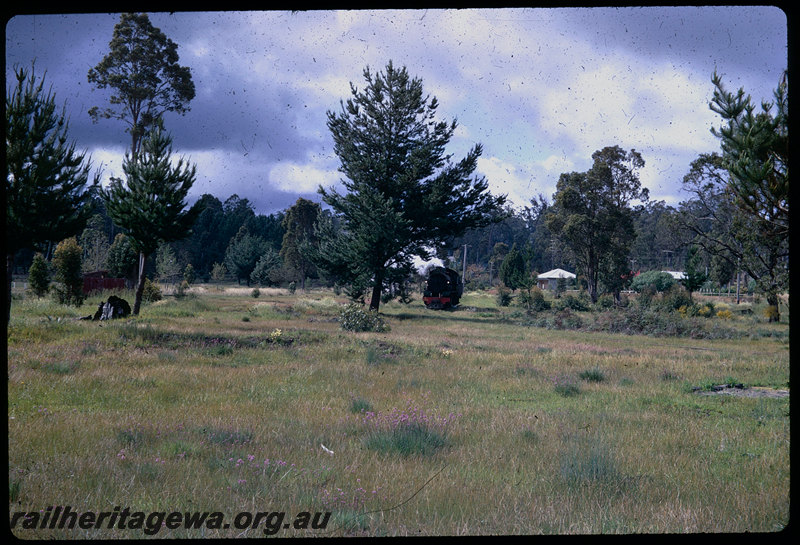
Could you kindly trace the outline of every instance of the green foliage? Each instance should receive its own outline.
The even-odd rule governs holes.
[[[142,296],[142,300],[146,302],[155,302],[161,300],[163,296],[160,288],[157,284],[153,282],[148,278],[146,278],[144,284],[143,292]]]
[[[272,248],[268,247],[263,255],[259,257],[250,275],[250,281],[261,286],[269,286],[276,283],[276,274],[279,270],[281,266],[281,258]]]
[[[223,263],[214,263],[211,270],[211,279],[216,282],[222,282],[225,278],[227,274],[227,271]]]
[[[123,13],[114,29],[109,52],[97,65],[88,71],[88,81],[100,89],[111,88],[110,103],[112,107],[101,109],[96,106],[89,109],[89,114],[96,123],[99,118],[123,120],[132,139],[131,152],[135,156],[139,150],[140,139],[157,124],[165,112],[186,113],[189,109],[187,104],[195,97],[195,88],[189,67],[179,66],[178,46],[159,29],[152,26],[147,14]]]
[[[179,299],[183,299],[186,295],[189,288],[189,284],[186,280],[182,280],[181,282],[175,290],[174,296]]]
[[[321,213],[321,208],[319,204],[299,197],[295,204],[287,210],[283,220],[283,226],[285,230],[281,246],[280,256],[286,266],[292,270],[294,278],[301,282],[301,288],[305,290],[305,282],[307,277],[313,277],[318,275],[312,258],[319,243],[314,227],[318,217]]]
[[[578,374],[579,378],[588,382],[602,382],[606,380],[605,373],[600,369],[594,366],[594,368],[583,371]]]
[[[701,288],[706,281],[708,276],[703,272],[700,261],[700,255],[696,246],[692,246],[688,251],[685,264],[685,277],[681,280],[681,284],[685,287],[690,296],[692,292],[696,291]]]
[[[105,223],[101,215],[95,214],[88,220],[87,225],[80,237],[79,242],[83,250],[83,263],[82,267],[84,272],[91,272],[105,269],[107,264],[107,260],[110,247],[108,240],[108,236],[105,230]]]
[[[196,273],[194,268],[191,263],[186,265],[183,274],[183,278],[186,283],[190,285],[194,283],[196,279]]]
[[[598,284],[601,278],[608,288],[617,293],[621,287],[622,274],[627,273],[627,257],[636,235],[633,222],[633,211],[629,204],[631,200],[648,200],[648,189],[642,188],[636,171],[644,166],[644,161],[639,153],[634,150],[625,153],[619,146],[612,146],[595,152],[592,156],[594,162],[592,168],[584,173],[563,173],[559,179],[553,205],[545,216],[545,223],[554,236],[564,245],[587,280],[587,287],[592,303],[598,298]]]
[[[582,290],[576,295],[571,293],[563,296],[554,302],[554,308],[558,310],[568,309],[576,311],[588,311],[593,307],[589,296],[587,292]]]
[[[515,243],[504,258],[500,266],[500,278],[505,285],[513,291],[526,285],[529,274],[527,268],[525,256],[517,248]]]
[[[342,310],[339,317],[340,327],[345,330],[349,331],[360,332],[370,331],[375,332],[384,332],[389,330],[389,326],[384,321],[377,311],[369,310],[365,310],[362,305],[355,303],[351,303]]]
[[[509,306],[512,299],[511,290],[504,286],[498,287],[496,298],[497,305],[503,307]]]
[[[123,233],[118,233],[115,238],[109,250],[107,260],[107,266],[112,277],[121,278],[130,278],[136,274],[136,268],[138,264],[138,253],[134,250],[129,237]]]
[[[187,210],[185,200],[195,180],[196,166],[191,166],[181,157],[175,164],[172,160],[172,140],[159,122],[155,124],[142,143],[140,152],[125,155],[122,168],[127,180],[124,185],[121,179],[113,178],[108,188],[100,191],[108,214],[116,224],[126,231],[134,250],[140,253],[142,263],[162,244],[184,238],[189,232],[202,207],[198,201]],[[132,312],[136,316],[140,309],[144,277],[141,273]]]
[[[572,397],[580,394],[580,387],[571,377],[558,376],[554,381],[554,391],[563,397]]]
[[[657,292],[664,292],[668,290],[676,283],[674,277],[668,273],[660,271],[646,271],[634,277],[631,282],[630,287],[633,291],[639,293],[643,292],[646,288],[651,288]]]
[[[762,112],[756,113],[750,96],[741,89],[735,94],[726,91],[719,76],[715,72],[711,79],[715,89],[710,108],[722,117],[726,123],[718,129],[712,129],[713,134],[720,138],[724,164],[730,175],[727,188],[735,195],[737,205],[747,214],[754,218],[767,230],[781,236],[789,236],[788,115],[788,73],[784,72],[780,82],[774,93],[774,102],[762,102]]]
[[[158,247],[155,260],[156,268],[156,273],[160,282],[169,283],[177,281],[180,276],[180,267],[174,251],[169,244],[163,244]]]
[[[29,271],[28,278],[28,288],[35,296],[40,297],[46,295],[50,288],[50,274],[47,262],[41,253],[36,253]]]
[[[372,432],[364,441],[366,448],[384,453],[395,453],[405,457],[416,455],[425,456],[430,456],[447,444],[445,437],[439,432],[420,422],[413,422],[408,424],[400,425],[392,429]]]
[[[390,61],[384,72],[373,75],[368,68],[363,72],[367,87],[360,91],[353,85],[351,98],[341,104],[341,113],[328,112],[328,125],[334,141],[334,151],[340,159],[346,194],[339,194],[336,190],[320,188],[323,201],[331,206],[342,229],[335,230],[324,225],[316,231],[321,235],[317,264],[331,280],[361,288],[373,287],[370,308],[378,310],[384,287],[401,284],[413,273],[412,256],[429,257],[428,249],[471,228],[485,225],[498,218],[496,212],[505,201],[505,197],[492,197],[488,192],[488,182],[483,178],[472,178],[483,149],[478,144],[460,161],[453,164],[444,152],[458,124],[435,121],[438,100],[424,95],[421,80],[410,78],[406,69],[396,69]],[[391,294],[401,291],[386,290]]]
[[[10,317],[11,299],[11,282],[14,266],[14,255],[22,248],[33,248],[38,244],[59,240],[78,234],[83,227],[90,212],[90,192],[87,188],[91,163],[87,156],[76,152],[74,143],[68,142],[68,124],[64,109],[57,114],[54,94],[44,92],[44,78],[38,81],[34,71],[15,67],[16,84],[6,98],[5,123],[6,150],[4,160],[7,169],[4,186],[6,244],[6,268],[7,287],[4,317],[7,326]],[[99,182],[95,176],[93,187]]]
[[[85,297],[82,289],[83,281],[81,270],[82,248],[78,245],[76,237],[72,237],[61,241],[55,249],[53,259],[54,279],[57,283],[54,287],[54,294],[58,303],[81,307]]]
[[[659,302],[658,307],[665,310],[676,310],[683,306],[687,307],[692,306],[693,303],[689,292],[679,284],[675,284],[663,293]]]
[[[263,238],[250,234],[246,227],[243,226],[231,241],[226,251],[225,258],[225,263],[227,270],[238,280],[244,279],[249,287],[251,280],[251,276],[256,268],[257,262],[270,251],[274,252],[268,243]],[[264,266],[268,265],[270,261],[265,261]],[[267,260],[272,260],[271,255]],[[268,277],[264,280],[268,281]]]
[[[251,297],[256,298],[260,297],[260,291],[258,288],[254,288],[251,292]]]
[[[355,413],[359,413],[371,411],[375,411],[373,407],[365,398],[358,397],[351,400],[350,412]]]
[[[544,294],[538,287],[533,287],[535,288],[521,290],[517,298],[517,303],[527,309],[528,311],[537,312],[550,309],[550,303],[545,299]]]

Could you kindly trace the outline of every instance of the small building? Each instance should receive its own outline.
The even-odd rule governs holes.
[[[83,291],[86,295],[96,291],[113,290],[120,290],[125,289],[125,278],[116,278],[108,276],[110,271],[102,270],[91,272],[83,275]]]
[[[538,275],[537,283],[539,288],[543,290],[548,289],[556,291],[559,279],[570,280],[574,280],[577,275],[559,268],[554,269]]]

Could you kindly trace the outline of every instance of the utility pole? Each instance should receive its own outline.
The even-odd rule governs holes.
[[[466,282],[466,273],[467,253],[467,249],[468,245],[464,244],[464,249],[462,263],[462,282]]]

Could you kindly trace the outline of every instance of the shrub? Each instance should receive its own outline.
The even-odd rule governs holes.
[[[351,400],[350,411],[353,413],[360,413],[365,412],[374,411],[373,407],[368,401],[363,398],[359,397]]]
[[[615,301],[613,295],[609,294],[604,294],[600,296],[595,304],[595,307],[602,310],[606,310],[615,307]]]
[[[395,409],[389,413],[380,414],[372,411],[364,411],[362,421],[366,425],[368,432],[363,442],[366,448],[384,453],[395,453],[405,457],[414,455],[429,456],[448,445],[449,426],[459,415],[451,414],[443,418],[433,417],[410,403],[404,410]]]
[[[529,311],[537,312],[550,309],[550,303],[545,298],[542,290],[537,287],[534,287],[529,290],[521,289],[518,299],[519,304]]]
[[[293,281],[289,283],[288,288],[290,294],[294,294],[296,291],[296,283],[297,282]]]
[[[497,294],[496,299],[498,306],[505,307],[509,306],[512,298],[510,289],[504,286],[499,286]]]
[[[251,292],[251,297],[256,298],[258,298],[260,295],[260,291],[258,288],[254,288]]]
[[[689,293],[684,287],[678,284],[673,284],[667,291],[663,293],[659,302],[659,307],[665,310],[677,310],[683,306],[689,307],[693,305],[693,302]]]
[[[631,282],[630,288],[638,293],[642,292],[645,288],[650,287],[654,289],[658,292],[662,292],[666,291],[676,284],[675,279],[668,273],[660,271],[647,271],[634,277]]]
[[[196,273],[194,268],[190,262],[186,267],[184,271],[183,276],[185,282],[190,285],[195,282],[196,278]]]
[[[28,288],[35,296],[40,297],[46,295],[50,288],[49,281],[49,271],[47,263],[44,257],[41,253],[36,253],[33,259],[32,265],[29,269],[28,282]]]
[[[227,273],[226,269],[224,265],[220,263],[214,263],[212,266],[211,275],[211,279],[216,282],[220,282],[224,280]]]
[[[591,300],[586,291],[580,291],[577,296],[572,294],[568,294],[561,297],[556,304],[556,309],[561,310],[568,309],[576,311],[587,311],[591,309]]]
[[[731,311],[727,309],[723,309],[718,311],[717,310],[716,316],[721,319],[729,320],[732,319],[733,315]]]
[[[161,290],[158,285],[153,282],[148,278],[146,278],[143,290],[142,300],[148,302],[153,302],[158,301],[162,299],[162,294]]]
[[[186,293],[189,288],[189,284],[186,280],[182,280],[178,287],[176,289],[174,294],[176,298],[181,299],[185,297],[187,293]]]
[[[54,288],[56,301],[61,304],[81,306],[85,298],[83,291],[83,281],[81,271],[82,248],[78,245],[76,237],[63,240],[59,243],[54,253],[53,264],[55,271],[55,279],[58,283]]]
[[[595,368],[580,372],[578,376],[583,380],[590,382],[601,382],[605,380],[605,374],[599,368],[595,367]]]
[[[341,311],[339,319],[341,328],[348,331],[362,332],[364,331],[383,332],[389,330],[389,327],[384,321],[377,311],[364,310],[360,304],[356,303],[351,303]]]

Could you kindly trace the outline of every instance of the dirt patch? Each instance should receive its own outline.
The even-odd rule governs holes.
[[[695,391],[696,394],[705,396],[712,395],[731,395],[741,397],[750,397],[759,398],[763,397],[770,398],[780,398],[789,397],[789,390],[778,390],[770,388],[758,387],[732,387],[725,385],[721,387],[716,387],[712,390]]]

